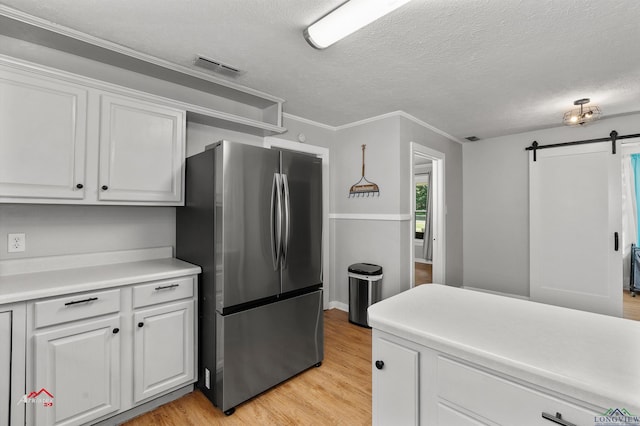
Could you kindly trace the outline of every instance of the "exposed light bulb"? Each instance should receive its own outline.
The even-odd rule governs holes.
[[[576,122],[578,121],[578,117],[576,116],[571,116],[570,121],[575,123]]]

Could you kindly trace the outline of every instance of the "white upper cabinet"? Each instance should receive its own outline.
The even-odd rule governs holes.
[[[182,201],[183,163],[185,156],[184,130],[185,122],[185,115],[183,111],[132,99],[107,95],[102,95],[100,115],[99,182],[98,200],[110,201],[141,201],[174,203]]]
[[[24,202],[29,202],[33,198],[70,199],[84,199],[87,107],[87,90],[79,86],[64,83],[40,76],[36,77],[22,72],[0,69],[0,196],[24,198]]]
[[[129,89],[59,72],[14,63],[5,64],[0,61],[0,203],[97,204],[120,205],[182,205],[185,155],[186,111],[175,106],[170,100]]]

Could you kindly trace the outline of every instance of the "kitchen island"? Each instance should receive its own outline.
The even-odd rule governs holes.
[[[469,425],[488,424],[521,425],[593,425],[618,408],[625,415],[640,416],[640,370],[635,366],[640,358],[640,326],[639,322],[474,291],[434,284],[419,286],[369,307],[369,323],[373,329],[373,424]]]

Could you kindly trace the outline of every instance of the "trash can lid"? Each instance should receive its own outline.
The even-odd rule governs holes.
[[[349,272],[367,276],[374,275],[382,275],[383,271],[382,266],[368,263],[357,263],[349,266],[348,271]]]

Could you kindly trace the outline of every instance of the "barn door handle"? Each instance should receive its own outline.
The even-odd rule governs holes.
[[[618,232],[615,232],[614,235],[614,250],[617,251],[619,250],[619,236]]]

